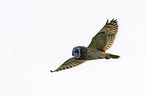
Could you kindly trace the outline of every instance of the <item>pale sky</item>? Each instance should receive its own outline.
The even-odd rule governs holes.
[[[121,1],[113,0],[1,0],[0,3],[0,91],[1,89],[0,96],[145,96],[145,62],[144,58],[145,40],[145,9],[144,0],[119,0]],[[92,39],[97,33],[106,23],[107,19],[111,20],[113,18],[118,20],[119,30],[113,46],[106,52],[122,56],[120,59],[101,60],[97,60],[89,61],[78,66],[73,68],[58,72],[54,73],[50,73],[50,70],[54,70],[60,66],[64,62],[69,58],[72,57],[72,51],[73,47],[78,46],[88,46]]]

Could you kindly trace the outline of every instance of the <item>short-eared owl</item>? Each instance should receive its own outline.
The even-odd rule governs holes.
[[[108,19],[105,25],[93,38],[89,46],[88,47],[80,46],[74,47],[72,51],[72,55],[75,56],[69,59],[65,62],[59,67],[56,70],[52,71],[51,69],[51,72],[56,72],[62,70],[71,68],[81,64],[89,60],[98,59],[104,59],[102,58],[109,59],[111,58],[116,59],[120,57],[120,56],[107,53],[105,53],[106,50],[110,48],[110,47],[113,43],[117,32],[118,31],[118,27],[117,20],[112,19],[109,23],[108,21],[109,21]]]

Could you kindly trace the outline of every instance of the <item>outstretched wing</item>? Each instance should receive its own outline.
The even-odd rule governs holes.
[[[74,58],[71,58],[66,61],[59,67],[55,70],[53,71],[51,69],[51,72],[55,72],[62,70],[68,69],[79,65],[85,62],[86,61],[88,60],[78,60],[73,57]]]
[[[108,24],[108,19],[105,25],[93,38],[89,46],[87,47],[89,48],[93,48],[98,49],[105,52],[106,50],[110,48],[110,47],[113,43],[117,32],[118,31],[118,27],[117,20],[112,19]]]

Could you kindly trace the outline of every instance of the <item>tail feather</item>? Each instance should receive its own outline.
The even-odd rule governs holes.
[[[109,58],[116,59],[120,58],[120,56],[119,55],[107,54],[106,53],[105,59],[111,59]]]

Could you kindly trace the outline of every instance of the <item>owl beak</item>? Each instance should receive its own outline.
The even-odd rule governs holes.
[[[78,55],[73,52],[72,55],[72,56],[76,57]]]

